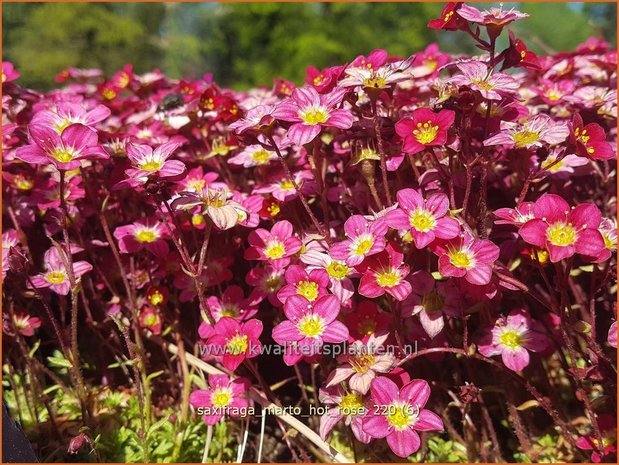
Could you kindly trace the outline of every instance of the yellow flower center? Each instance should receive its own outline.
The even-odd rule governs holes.
[[[608,249],[613,250],[617,247],[617,242],[616,237],[611,237],[611,235],[605,232],[602,233],[602,234],[605,246]]]
[[[203,225],[205,221],[203,215],[199,214],[195,213],[197,214],[193,214],[191,219],[192,225],[197,226]]]
[[[353,246],[353,252],[357,255],[362,256],[368,253],[372,247],[374,243],[374,239],[370,236],[371,237],[367,237],[359,239],[356,242]]]
[[[198,192],[202,191],[206,185],[206,181],[203,179],[192,179],[187,182],[187,187],[192,190]]]
[[[32,189],[34,185],[34,182],[30,179],[24,177],[24,176],[19,175],[14,178],[14,183],[17,189],[27,191]]]
[[[284,244],[278,240],[274,240],[269,242],[267,246],[264,250],[264,255],[271,259],[279,259],[284,256],[286,252]]]
[[[421,304],[427,312],[433,312],[439,310],[443,308],[445,302],[445,298],[435,290],[423,295]]]
[[[439,127],[438,125],[432,125],[432,121],[427,121],[423,123],[417,123],[417,128],[412,131],[413,136],[417,139],[418,142],[425,145],[433,142],[436,138]]]
[[[376,280],[380,287],[393,287],[399,284],[401,280],[400,274],[394,270],[385,271],[376,273]]]
[[[411,213],[409,219],[410,225],[418,231],[421,232],[426,232],[433,229],[436,224],[436,220],[432,214],[428,211],[419,208]]]
[[[344,278],[348,275],[350,270],[348,266],[345,263],[338,261],[333,260],[326,268],[328,275],[334,278],[340,280]]]
[[[391,404],[388,408],[387,420],[389,424],[399,431],[403,430],[411,426],[416,420],[417,415],[415,415],[411,406],[407,404],[403,405],[399,404]]]
[[[264,149],[258,149],[252,154],[252,158],[256,163],[263,164],[267,162],[269,160],[270,156],[269,152],[268,152]]]
[[[366,317],[358,324],[357,328],[359,333],[363,335],[370,335],[376,332],[376,322],[368,317]]]
[[[142,170],[147,171],[156,171],[160,170],[163,165],[163,162],[156,160],[149,160],[143,162],[139,164],[139,168]]]
[[[151,243],[155,241],[158,237],[158,235],[151,229],[141,229],[140,231],[135,234],[135,238],[136,238],[138,242],[145,243]]]
[[[143,320],[145,325],[148,326],[153,326],[157,324],[159,320],[157,315],[153,313],[149,313]]]
[[[525,147],[539,141],[539,133],[537,132],[527,130],[523,130],[513,135],[514,142],[516,147],[519,148]]]
[[[281,208],[278,203],[274,202],[267,207],[267,210],[271,217],[275,217],[276,216],[280,213],[281,209]]]
[[[238,316],[238,309],[236,306],[232,305],[227,305],[222,307],[221,312],[221,316],[224,317],[230,317],[234,318]]]
[[[280,183],[280,188],[283,190],[293,190],[295,187],[294,183],[290,180],[285,180]]]
[[[382,88],[386,86],[386,80],[384,77],[378,76],[373,76],[364,80],[364,86],[366,87],[377,88]]]
[[[45,277],[48,282],[52,284],[61,284],[65,282],[66,278],[66,273],[63,271],[53,271],[48,273]]]
[[[377,359],[374,355],[367,353],[363,354],[356,355],[350,362],[353,369],[356,373],[364,373],[368,372]]]
[[[500,337],[500,344],[511,349],[515,349],[521,347],[522,343],[522,338],[520,334],[514,331],[505,331]]]
[[[228,406],[232,399],[232,393],[227,389],[217,389],[212,393],[211,397],[211,401],[213,406],[221,408]]]
[[[55,125],[57,133],[61,134],[65,128],[72,124],[72,121],[68,119],[63,119],[63,120],[59,122]]]
[[[298,294],[304,297],[310,301],[314,301],[318,296],[318,291],[319,287],[317,283],[312,281],[302,281],[297,284],[296,290]]]
[[[547,230],[547,238],[549,242],[553,245],[558,246],[567,246],[571,245],[575,243],[577,238],[577,231],[571,224],[567,223],[559,223],[561,222],[550,225]]]
[[[73,160],[74,156],[74,154],[69,150],[65,148],[58,148],[50,155],[59,162],[63,163],[67,163]]]
[[[555,90],[550,90],[545,93],[545,94],[548,99],[554,102],[560,100],[562,96],[560,93]],[[578,129],[577,127],[576,132]]]
[[[470,253],[470,252],[461,250],[457,251],[449,252],[449,256],[451,264],[455,266],[455,267],[469,269],[474,266],[474,259]]]
[[[481,89],[487,91],[494,89],[494,84],[491,83],[483,79],[474,79],[470,81]]]
[[[339,409],[344,410],[346,414],[353,415],[360,412],[364,407],[363,400],[363,396],[360,394],[351,392],[343,396],[339,404],[338,405]]]
[[[312,126],[324,123],[328,120],[329,116],[328,111],[324,108],[318,107],[316,108],[311,108],[300,112],[299,116],[307,126],[308,125]]]
[[[227,352],[232,355],[238,355],[242,354],[246,352],[248,348],[248,335],[243,335],[237,334],[227,341],[226,346]]]
[[[320,316],[316,315],[306,315],[299,320],[297,327],[301,334],[307,337],[314,338],[319,336],[323,333],[325,328],[323,320]]]
[[[162,293],[157,290],[153,292],[149,295],[148,299],[151,304],[156,306],[160,304],[164,301],[164,297]]]
[[[541,168],[547,170],[551,172],[555,172],[560,170],[564,165],[564,164],[563,160],[558,161],[557,162],[555,157],[548,157],[547,159],[542,162]]]
[[[582,133],[579,127],[574,130],[574,133],[576,137],[576,139],[582,142],[586,145],[589,141],[590,137],[591,136],[587,135],[587,130],[583,128]]]
[[[446,23],[450,20],[454,13],[455,12],[451,11],[447,13],[444,18],[444,23]]]

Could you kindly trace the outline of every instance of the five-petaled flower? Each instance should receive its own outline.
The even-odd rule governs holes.
[[[359,285],[359,294],[369,298],[375,298],[387,293],[399,301],[402,301],[410,295],[412,289],[410,284],[405,278],[409,274],[410,270],[409,266],[404,263],[404,257],[403,253],[392,245],[388,244],[382,252],[365,260],[358,268],[362,275]]]
[[[576,146],[576,154],[595,160],[606,160],[614,158],[616,156],[611,144],[606,141],[606,134],[603,128],[598,123],[591,123],[584,125],[582,118],[578,112],[573,117],[571,124],[570,139],[570,143]]]
[[[423,151],[427,147],[444,145],[447,140],[447,131],[454,124],[455,113],[451,110],[442,110],[437,113],[427,108],[420,108],[413,111],[410,117],[403,118],[395,124],[396,133],[403,139],[403,150],[408,153],[413,154]]]
[[[240,322],[233,318],[227,317],[223,317],[214,326],[211,337],[209,338],[204,346],[204,355],[218,356],[222,356],[222,363],[226,369],[233,371],[246,359],[253,358],[260,354],[261,346],[259,339],[263,329],[262,322],[256,319],[251,319],[244,322]]]
[[[117,184],[115,188],[130,187],[136,187],[145,183],[150,179],[172,179],[182,175],[185,171],[185,164],[178,160],[171,160],[167,159],[182,145],[180,142],[172,141],[159,146],[154,149],[148,145],[142,144],[127,144],[127,156],[134,167],[129,169],[125,170],[126,179]]]
[[[516,93],[520,85],[518,81],[513,77],[504,73],[492,72],[485,63],[478,61],[461,62],[456,65],[462,74],[457,74],[450,78],[449,82],[456,85],[469,87],[471,90],[479,92],[483,98],[490,100],[502,100],[504,96],[510,96]]]
[[[304,145],[314,140],[323,127],[333,127],[341,129],[349,129],[352,125],[354,118],[350,111],[336,108],[341,102],[347,90],[337,86],[327,94],[320,94],[312,87],[302,87],[294,89],[291,97],[280,104],[272,114],[276,119],[293,123],[287,132],[287,136],[290,141],[298,145]]]
[[[604,239],[598,228],[602,219],[599,209],[593,204],[583,204],[570,208],[569,204],[560,196],[553,194],[544,194],[532,206],[534,218],[522,225],[519,231],[520,235],[526,242],[549,252],[551,262],[556,263],[577,253],[589,258],[598,256],[605,248]]]
[[[166,241],[170,237],[167,227],[162,223],[154,219],[144,219],[128,225],[117,227],[114,232],[114,236],[118,241],[120,253],[134,253],[139,251],[145,249],[160,257],[165,257],[169,251],[169,247]]]
[[[388,230],[388,226],[383,219],[377,219],[371,222],[360,215],[353,215],[347,219],[344,225],[344,229],[347,239],[332,246],[330,250],[330,254],[334,259],[345,261],[348,266],[354,266],[358,265],[367,257],[380,252],[385,248],[386,242],[384,237]]]
[[[415,244],[418,249],[425,248],[437,238],[442,239],[451,239],[457,237],[461,230],[459,223],[454,219],[446,216],[449,210],[449,201],[446,195],[441,193],[432,194],[425,199],[419,190],[407,188],[397,192],[398,208],[387,213],[386,221],[389,226],[397,230],[410,232]]]
[[[71,284],[70,279],[65,262],[56,247],[52,247],[45,252],[43,262],[47,271],[31,277],[29,281],[35,288],[48,288],[58,294],[63,295],[67,295],[71,289]],[[73,261],[73,274],[76,280],[86,273],[93,269],[92,265],[85,261]]]
[[[508,369],[515,371],[521,371],[530,363],[529,351],[536,352],[544,351],[550,345],[550,340],[543,332],[540,324],[533,321],[528,313],[523,310],[514,310],[506,317],[501,316],[495,322],[493,327],[488,329],[479,341],[479,352],[486,357],[501,355],[503,362]]]
[[[231,380],[227,375],[210,375],[208,379],[209,388],[194,391],[190,394],[189,401],[194,409],[202,409],[202,417],[207,425],[214,425],[226,415],[233,416],[238,416],[243,415],[243,409],[247,408],[249,404],[246,397],[251,385],[250,381],[245,378],[236,378]]]
[[[284,311],[287,319],[275,327],[272,334],[274,340],[279,344],[285,347],[284,362],[288,365],[295,365],[304,357],[308,357],[316,354],[324,343],[340,343],[348,339],[349,333],[347,327],[342,323],[336,320],[340,310],[340,304],[338,299],[332,295],[323,296],[312,303],[300,295],[293,295],[286,300]]]
[[[251,232],[248,237],[248,241],[251,247],[245,250],[245,259],[252,260],[282,261],[282,263],[287,264],[290,256],[296,254],[301,248],[302,244],[300,240],[293,236],[293,226],[289,221],[285,220],[274,224],[271,231],[259,228]]]
[[[400,457],[406,458],[415,452],[420,448],[421,442],[418,431],[442,431],[444,427],[441,418],[433,412],[424,408],[431,393],[429,385],[426,380],[418,379],[412,380],[399,389],[395,382],[386,377],[376,377],[372,383],[371,388],[371,398],[374,404],[363,422],[363,430],[374,438],[386,438],[387,443],[393,452]]]

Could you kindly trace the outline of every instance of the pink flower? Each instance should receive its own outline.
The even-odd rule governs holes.
[[[2,233],[2,279],[4,280],[5,277],[10,268],[9,258],[10,248],[18,246],[19,242],[17,231],[10,229]]]
[[[463,3],[462,6],[457,10],[457,14],[463,18],[474,23],[485,25],[496,26],[502,27],[516,20],[526,18],[530,15],[518,11],[514,9],[506,10],[494,7],[487,10],[481,11],[473,7]]]
[[[155,335],[160,335],[162,328],[162,320],[160,315],[158,311],[154,306],[146,305],[141,308],[139,315],[139,323],[141,328],[145,328],[151,331]]]
[[[426,404],[431,393],[429,385],[425,380],[419,379],[412,380],[399,389],[395,383],[386,377],[377,377],[371,384],[371,396],[373,404],[368,415],[363,422],[363,430],[374,438],[386,438],[388,444],[392,451],[400,457],[406,458],[415,452],[420,448],[421,442],[418,431],[442,431],[444,427],[441,418],[435,413],[423,408]]]
[[[229,128],[239,134],[241,134],[252,129],[260,129],[272,125],[275,119],[272,115],[275,109],[275,105],[259,105],[247,111],[244,118],[242,118],[230,124]]]
[[[530,118],[523,123],[519,123],[507,121],[501,121],[501,132],[494,135],[484,141],[484,145],[490,146],[495,145],[503,145],[510,148],[526,148],[541,147],[543,142],[549,145],[556,145],[565,141],[569,135],[569,131],[566,125],[562,123],[557,123],[547,115],[539,114]]]
[[[240,320],[247,320],[257,313],[257,308],[249,300],[245,298],[243,289],[236,285],[226,286],[220,297],[210,296],[207,299],[207,304],[216,322],[224,317],[228,317]]]
[[[222,362],[226,369],[233,371],[246,359],[253,358],[259,355],[261,350],[261,345],[259,339],[263,329],[262,323],[258,319],[253,319],[240,323],[235,319],[228,317],[222,317],[215,325],[211,335],[206,344],[206,353],[212,355],[223,356]]]
[[[410,295],[412,289],[410,283],[404,279],[409,274],[410,268],[403,261],[404,255],[389,243],[383,252],[364,261],[359,270],[362,274],[359,286],[359,294],[369,298],[375,298],[387,293],[399,301],[402,301]]]
[[[278,299],[284,304],[286,299],[293,295],[299,295],[305,297],[308,301],[312,302],[328,293],[326,288],[330,283],[328,273],[322,269],[317,269],[313,270],[308,273],[302,266],[296,265],[292,265],[285,272],[286,285],[280,289],[277,295]]]
[[[53,110],[40,111],[34,114],[30,124],[53,128],[58,134],[62,134],[63,130],[72,124],[80,124],[94,129],[95,125],[110,116],[111,110],[107,107],[103,105],[96,105],[93,109],[87,110],[81,105],[68,102],[58,102]]]
[[[238,154],[228,159],[228,163],[242,166],[246,168],[259,166],[268,165],[270,161],[277,159],[277,155],[274,151],[266,150],[262,145],[256,144],[246,146],[246,147]]]
[[[46,271],[30,278],[33,286],[37,288],[49,288],[56,293],[62,295],[67,295],[71,289],[71,285],[67,271],[56,247],[52,247],[45,252],[43,261],[45,266]],[[73,273],[77,281],[83,275],[93,269],[92,265],[85,261],[73,262]]]
[[[360,215],[353,215],[347,219],[344,225],[344,230],[348,239],[333,245],[330,250],[330,254],[335,260],[344,260],[348,266],[355,266],[359,264],[367,257],[380,252],[385,248],[386,242],[384,237],[388,230],[388,226],[383,219],[378,219],[370,223],[367,219]]]
[[[367,91],[387,89],[394,84],[411,78],[409,70],[415,56],[412,56],[407,59],[396,62],[387,63],[381,66],[374,67],[369,63],[364,67],[357,67],[352,65],[344,71],[347,76],[339,82],[339,86],[344,87],[351,87],[360,86],[364,87]]]
[[[15,80],[20,77],[20,73],[15,70],[13,63],[7,61],[3,61],[2,64],[1,79],[1,83],[10,82]]]
[[[523,202],[519,207],[513,208],[501,208],[494,211],[494,215],[498,218],[495,222],[495,224],[507,224],[519,227],[535,217],[533,211],[533,202]]]
[[[333,387],[347,380],[349,387],[353,390],[362,394],[367,394],[370,388],[371,382],[375,378],[377,373],[388,373],[394,366],[396,362],[395,356],[382,347],[389,335],[376,336],[372,334],[365,343],[359,340],[354,342],[348,346],[346,354],[338,357],[338,361],[342,363],[328,376],[326,387]]]
[[[581,156],[596,160],[606,160],[614,158],[616,155],[611,144],[606,141],[606,134],[603,128],[599,125],[595,123],[591,123],[584,125],[582,118],[577,112],[572,119],[570,134],[570,143],[576,145],[576,153]]]
[[[200,389],[192,392],[189,398],[190,404],[196,409],[203,409],[202,417],[207,425],[214,425],[225,416],[239,416],[243,414],[243,409],[248,408],[248,401],[246,395],[251,385],[250,381],[245,378],[236,378],[232,380],[226,375],[208,375],[209,388],[205,390]]]
[[[275,327],[272,334],[274,340],[279,344],[285,346],[284,362],[290,366],[296,364],[305,356],[310,356],[316,354],[324,343],[340,343],[346,340],[350,334],[344,324],[336,320],[340,310],[340,304],[337,298],[331,295],[324,296],[311,303],[302,296],[294,295],[285,300],[284,311],[287,319]]]
[[[617,248],[617,222],[615,218],[602,218],[599,228],[598,228],[603,238],[605,247],[597,257],[595,262],[600,263],[610,259],[613,253]]]
[[[454,124],[455,112],[451,110],[442,110],[436,113],[427,108],[420,108],[413,111],[411,117],[404,118],[397,122],[395,126],[396,132],[404,141],[403,150],[408,153],[414,154],[422,151],[427,147],[444,145],[447,140],[447,131]]]
[[[457,316],[460,314],[461,302],[457,286],[451,280],[440,282],[435,281],[431,274],[425,271],[421,270],[412,274],[409,278],[412,288],[412,294],[405,304],[413,306],[411,315],[419,315],[420,323],[430,338],[433,338],[441,332],[444,326],[444,316]]]
[[[355,307],[353,311],[346,316],[346,324],[350,331],[351,338],[359,339],[363,339],[369,336],[386,331],[390,324],[392,319],[388,313],[381,311],[379,306],[375,302],[367,300],[363,300]]]
[[[434,248],[434,253],[439,257],[438,264],[440,274],[445,277],[463,277],[470,283],[476,285],[484,285],[490,282],[494,262],[499,258],[499,247],[489,240],[482,240],[476,239],[468,233],[465,233],[460,236],[452,240],[439,242]]]
[[[520,87],[520,83],[513,77],[509,75],[501,73],[489,71],[487,64],[477,61],[460,62],[456,65],[462,73],[449,78],[449,82],[461,86],[466,86],[475,91],[479,92],[484,99],[493,100],[502,100],[504,95],[514,95]]]
[[[154,149],[148,145],[138,144],[127,144],[127,156],[134,167],[129,169],[125,170],[125,175],[129,178],[115,185],[115,188],[128,187],[136,187],[147,182],[148,180],[153,178],[166,179],[178,177],[185,172],[185,167],[184,163],[178,160],[168,160],[172,153],[178,149],[182,144],[179,142],[168,142]]]
[[[546,335],[541,332],[542,326],[533,321],[525,310],[514,310],[506,317],[499,317],[492,328],[487,331],[478,343],[479,352],[486,357],[501,355],[503,362],[508,369],[518,372],[524,369],[529,363],[529,351],[540,352],[548,348],[550,341]]]
[[[112,235],[118,240],[120,253],[134,253],[144,249],[149,251],[159,257],[165,257],[169,251],[169,247],[166,241],[170,236],[164,224],[153,219],[145,219],[128,225],[117,227]]]
[[[385,222],[391,227],[398,230],[410,232],[416,247],[421,250],[437,238],[444,239],[453,239],[459,234],[461,229],[459,223],[454,219],[445,216],[449,210],[449,201],[446,195],[441,193],[434,193],[425,200],[420,191],[407,188],[397,192],[398,208],[387,213]]]
[[[458,15],[458,11],[462,4],[462,2],[449,2],[444,7],[440,17],[432,20],[428,22],[428,28],[438,30],[463,30],[468,29],[468,24],[462,17]]]
[[[335,87],[330,93],[321,95],[312,87],[303,87],[295,88],[290,98],[282,102],[273,112],[273,116],[277,119],[293,123],[286,134],[289,140],[298,145],[303,145],[312,141],[320,132],[323,127],[333,127],[341,129],[349,129],[353,122],[353,116],[349,111],[341,109],[335,109],[341,102],[346,92],[345,88]]]
[[[337,424],[343,419],[345,425],[350,427],[356,439],[365,445],[371,441],[371,437],[363,431],[363,419],[368,409],[367,402],[363,395],[355,392],[348,392],[340,385],[323,389],[319,389],[319,398],[320,402],[328,406],[328,410],[320,419],[319,433],[322,439],[326,440],[329,434]]]
[[[280,306],[281,302],[276,297],[276,292],[281,288],[284,283],[284,269],[287,264],[284,260],[278,260],[271,263],[265,262],[264,266],[255,267],[250,270],[246,277],[247,284],[254,287],[249,298],[250,302],[258,304],[267,296],[270,303],[275,306]]]
[[[319,249],[311,247],[317,242],[313,242],[307,245],[305,252],[300,257],[301,261],[308,265],[308,270],[321,269],[327,272],[330,283],[329,289],[340,301],[344,306],[354,294],[354,286],[350,277],[355,274],[355,270],[348,266],[345,261],[335,259],[321,247]]]
[[[595,463],[599,463],[606,457],[611,458],[617,451],[617,418],[608,414],[603,414],[598,416],[597,420],[602,438],[602,452],[597,451],[600,445],[596,435],[582,436],[577,439],[576,443],[577,447],[583,450],[593,451],[591,455],[591,460]]]
[[[289,262],[289,257],[297,253],[301,248],[302,244],[300,240],[293,236],[293,226],[289,221],[286,220],[275,223],[270,231],[260,228],[251,232],[248,237],[248,241],[251,247],[245,250],[244,258],[248,260],[263,260]]]
[[[554,194],[544,194],[534,203],[533,210],[535,218],[528,221],[521,227],[519,233],[526,242],[549,252],[551,262],[555,263],[577,253],[589,257],[597,257],[605,247],[604,239],[598,229],[602,218],[599,209],[593,204],[583,204],[570,208],[567,202],[559,196]]]
[[[29,126],[29,134],[30,144],[17,148],[15,156],[21,160],[33,164],[45,164],[52,163],[58,170],[72,170],[80,167],[82,159],[106,159],[110,157],[98,143],[97,132],[81,124],[73,124],[68,126],[59,134],[53,128],[34,124]]]
[[[13,316],[13,323],[17,331],[22,335],[28,337],[33,336],[36,329],[38,329],[41,325],[41,319],[37,317],[33,317],[27,314],[21,313],[15,313]]]

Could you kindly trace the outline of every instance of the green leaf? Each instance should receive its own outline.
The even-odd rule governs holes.
[[[63,368],[70,368],[72,367],[72,363],[68,360],[62,356],[48,356],[47,359],[50,365],[50,366],[54,367]]]

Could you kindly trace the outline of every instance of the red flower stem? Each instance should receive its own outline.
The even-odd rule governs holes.
[[[377,109],[376,101],[372,99],[373,120],[375,133],[377,140],[378,151],[380,155],[382,182],[386,200],[390,207],[393,203],[390,190],[387,173],[386,156],[384,150],[383,141],[381,131],[381,124]]]
[[[328,232],[318,221],[311,209],[304,195],[296,182],[292,173],[272,136],[270,134],[268,137],[273,149],[274,149],[287,176],[294,186],[297,193],[306,211],[310,217],[312,222],[319,233],[330,245],[330,237]]]

